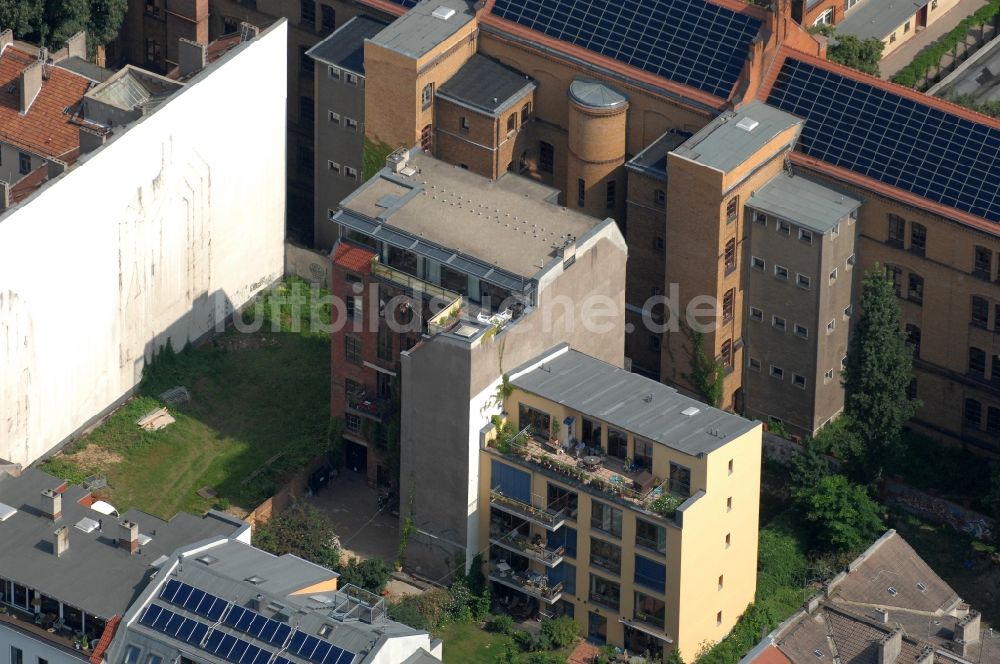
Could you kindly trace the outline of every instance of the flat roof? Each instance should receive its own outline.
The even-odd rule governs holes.
[[[528,76],[483,55],[475,54],[445,83],[437,90],[437,96],[484,113],[495,116],[504,111],[536,87],[535,82]]]
[[[929,90],[930,94],[949,99],[962,95],[970,95],[977,103],[1000,102],[1000,63],[1000,36],[992,39],[990,43],[975,53],[944,79]]]
[[[627,163],[628,168],[638,170],[650,176],[665,182],[667,178],[666,166],[668,153],[676,149],[691,137],[691,133],[670,129],[660,136]]]
[[[801,127],[804,121],[788,113],[755,100],[739,109],[723,113],[672,152],[678,155],[706,166],[726,172],[740,166],[780,133],[792,127]]]
[[[725,412],[681,394],[676,389],[567,348],[560,353],[550,352],[524,365],[533,369],[512,371],[510,381],[513,386],[640,436],[692,456],[710,453],[760,424]]]
[[[424,55],[457,32],[464,26],[474,20],[475,12],[472,3],[465,0],[423,0],[372,38],[372,43],[415,59]]]
[[[114,71],[102,67],[76,56],[72,56],[59,61],[54,65],[68,70],[97,82],[103,82],[113,75]]]
[[[871,38],[883,39],[917,12],[918,6],[911,0],[865,0],[847,12],[844,19],[836,25],[837,33],[851,35],[863,40]],[[912,25],[910,29],[915,29],[916,25]]]
[[[364,41],[373,37],[386,27],[388,23],[363,15],[359,15],[349,20],[327,37],[308,50],[306,55],[326,64],[332,65],[364,76]]]
[[[612,220],[601,220],[554,204],[558,191],[515,174],[507,173],[495,181],[438,160],[416,151],[409,158],[407,167],[398,175],[385,168],[343,201],[334,221],[398,247],[414,251],[464,272],[515,290],[534,277],[556,257],[556,248],[583,237]]]
[[[834,226],[850,213],[859,208],[862,202],[835,189],[800,175],[793,175],[783,170],[759,189],[746,201],[746,205],[823,234],[831,232]]]
[[[90,493],[78,486],[68,486],[61,496],[62,517],[55,522],[41,514],[41,491],[60,488],[65,481],[29,467],[16,478],[0,472],[0,501],[19,511],[0,523],[0,576],[39,590],[45,595],[62,601],[104,619],[123,612],[139,596],[153,571],[152,562],[182,546],[217,536],[229,536],[246,525],[213,511],[204,517],[182,512],[168,522],[134,509],[127,511],[118,519],[105,516],[80,503]],[[117,546],[120,519],[138,524],[140,534],[152,537],[135,555]],[[52,552],[53,532],[63,524],[69,528],[69,550],[58,558]],[[103,530],[83,531],[75,526],[84,518],[103,521]]]

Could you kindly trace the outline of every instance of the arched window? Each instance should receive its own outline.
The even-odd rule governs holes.
[[[907,299],[913,303],[922,305],[923,300],[924,280],[921,276],[913,273],[908,274],[908,284]]]
[[[423,129],[421,132],[420,144],[423,151],[428,154],[431,154],[433,141],[433,132],[432,125],[428,124]]]
[[[985,298],[978,296],[972,296],[971,301],[971,312],[970,321],[972,325],[979,327],[986,328],[988,324],[989,310],[989,303]]]
[[[910,243],[910,251],[920,256],[924,256],[926,252],[926,244],[927,236],[926,227],[919,223],[911,222]]]
[[[902,247],[904,242],[906,221],[903,218],[893,214],[887,215],[888,221],[888,228],[887,243],[895,246]]]
[[[975,347],[970,347],[968,353],[968,372],[978,378],[985,378],[986,366],[986,355],[983,350]]]
[[[724,294],[722,312],[724,321],[729,321],[733,319],[734,311],[735,289],[730,289]]]
[[[733,358],[732,355],[732,340],[725,340],[721,346],[721,362],[726,367],[732,367]]]
[[[736,243],[735,239],[731,239],[726,242],[724,252],[724,257],[726,273],[732,272],[736,267]]]
[[[964,403],[964,420],[966,424],[977,428],[980,426],[982,419],[982,406],[980,402],[973,399],[966,399]]]

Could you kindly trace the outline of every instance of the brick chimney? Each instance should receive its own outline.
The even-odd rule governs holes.
[[[19,109],[22,114],[26,113],[41,90],[43,78],[43,65],[41,61],[36,61],[21,71],[19,83],[19,98],[20,102]]]
[[[178,44],[179,73],[182,78],[196,73],[202,70],[206,66],[207,58],[207,46],[197,42],[182,38],[180,38]]]
[[[60,557],[69,550],[69,531],[68,527],[64,525],[57,529],[53,534],[53,552],[56,557]]]
[[[133,554],[137,552],[139,547],[138,536],[138,525],[127,520],[120,521],[120,530],[118,542],[120,547],[125,549]]]
[[[61,494],[51,489],[41,491],[41,510],[44,515],[52,521],[58,521],[61,517]]]
[[[915,664],[934,664],[935,659],[933,647],[929,646],[924,646],[923,650],[916,660]]]
[[[980,637],[981,623],[981,617],[979,612],[971,609],[968,614],[957,622],[954,632],[954,638],[956,641],[960,640],[966,643],[973,643],[979,641]]]
[[[878,664],[895,664],[896,661],[901,651],[902,639],[902,630],[897,628],[890,634],[881,640],[878,644],[878,653],[879,657]]]

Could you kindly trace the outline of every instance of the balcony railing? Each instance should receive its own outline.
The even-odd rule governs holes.
[[[373,397],[364,393],[358,394],[347,393],[347,404],[350,409],[363,414],[379,419],[385,418],[392,413],[395,406],[391,399]]]
[[[548,549],[540,543],[532,541],[516,532],[515,530],[505,535],[491,535],[490,542],[494,544],[552,568],[557,566],[564,560],[565,548],[561,546],[554,550]]]
[[[448,290],[407,273],[379,262],[377,256],[371,263],[371,274],[377,278],[387,281],[411,291],[450,302],[461,298],[460,294]]]
[[[491,505],[540,525],[548,530],[556,530],[564,524],[566,517],[563,512],[554,512],[534,506],[519,500],[504,495],[494,488],[490,493],[490,501]]]
[[[564,586],[561,581],[553,585],[548,585],[547,576],[531,572],[517,572],[510,568],[502,569],[497,563],[490,567],[489,575],[490,579],[509,587],[518,590],[549,604],[554,604],[561,599]]]

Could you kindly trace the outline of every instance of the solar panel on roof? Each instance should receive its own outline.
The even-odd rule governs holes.
[[[760,20],[702,0],[497,0],[491,13],[498,17],[581,47],[643,70],[727,99],[748,57],[748,46],[760,30]]]
[[[201,622],[175,613],[156,604],[148,606],[139,620],[140,624],[167,635],[195,645],[200,644],[208,630],[208,626]]]
[[[291,631],[291,627],[287,624],[269,618],[249,609],[235,605],[226,615],[224,620],[226,624],[255,638],[279,647],[283,646]]]
[[[1000,130],[975,123],[943,110],[919,103],[891,92],[788,57],[785,62],[768,98],[769,104],[806,119],[799,146],[805,154],[937,202],[1000,223]]]
[[[355,654],[332,644],[302,632],[296,632],[293,636],[287,650],[290,653],[308,660],[317,664],[349,664],[353,661]]]
[[[220,619],[228,603],[227,601],[174,579],[169,579],[160,592],[160,598],[215,622]]]

